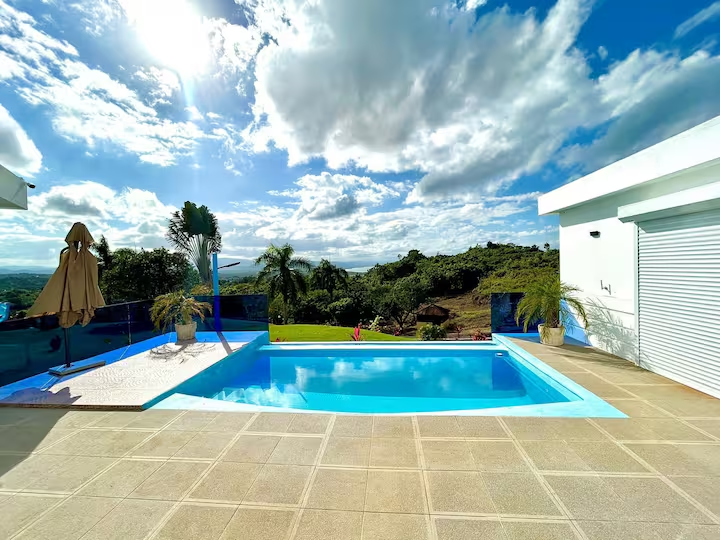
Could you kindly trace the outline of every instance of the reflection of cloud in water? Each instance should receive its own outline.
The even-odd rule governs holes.
[[[250,404],[265,406],[270,406],[294,408],[302,408],[305,401],[301,395],[292,388],[285,386],[282,391],[277,385],[273,385],[267,389],[256,386],[246,388],[237,391],[238,400]]]

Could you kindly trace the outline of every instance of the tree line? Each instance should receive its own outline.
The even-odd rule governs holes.
[[[350,326],[380,319],[400,333],[414,322],[414,315],[419,306],[434,299],[473,291],[478,305],[488,301],[489,293],[523,291],[529,284],[546,275],[559,273],[559,252],[546,244],[544,248],[488,242],[458,254],[427,256],[414,249],[390,263],[377,264],[365,273],[351,274],[324,258],[316,265],[296,255],[291,245],[271,245],[254,262],[258,270],[258,275],[220,281],[220,294],[268,294],[271,316],[273,322],[329,323]],[[107,304],[149,299],[165,293],[181,290],[196,295],[212,295],[210,256],[221,249],[221,236],[215,216],[205,207],[188,202],[171,216],[166,238],[175,251],[159,248],[151,250],[122,248],[113,250],[103,235],[93,249],[98,259],[99,284]],[[22,294],[5,291],[5,297],[31,302],[40,290],[22,290]]]

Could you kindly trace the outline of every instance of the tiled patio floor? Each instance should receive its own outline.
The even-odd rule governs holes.
[[[471,417],[382,417],[305,414],[214,413],[193,411],[97,412],[1,408],[0,418],[0,538],[45,539],[208,539],[416,540],[505,539],[720,539],[720,401],[636,368],[625,362],[586,348],[550,349],[535,343],[519,342],[535,355],[628,413],[630,419],[567,419]]]

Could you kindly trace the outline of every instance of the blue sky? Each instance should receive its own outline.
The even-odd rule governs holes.
[[[352,268],[391,260],[413,248],[429,254],[458,252],[488,240],[540,245],[557,242],[557,220],[537,217],[537,195],[720,114],[720,3],[706,0],[627,2],[616,0],[468,0],[453,2],[430,0],[249,0],[0,0],[0,163],[34,183],[27,212],[0,211],[0,266],[54,266],[66,232],[74,221],[84,221],[97,238],[103,233],[114,247],[157,247],[163,245],[168,215],[188,200],[208,205],[218,216],[223,234],[223,260],[249,261],[271,242],[289,242],[314,261],[323,256]]]

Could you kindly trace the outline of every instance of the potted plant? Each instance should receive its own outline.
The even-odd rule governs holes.
[[[566,327],[576,326],[576,321],[580,320],[587,330],[589,326],[585,309],[582,304],[574,295],[579,289],[561,282],[559,276],[550,276],[535,282],[528,286],[524,296],[518,304],[516,314],[516,321],[519,325],[522,319],[524,331],[527,332],[529,325],[536,323],[543,323],[538,325],[541,340],[543,344],[555,346],[563,345]]]
[[[204,321],[206,312],[212,313],[212,306],[208,303],[199,301],[192,297],[187,297],[180,291],[157,296],[150,311],[151,318],[156,328],[165,331],[169,325],[174,323],[178,341],[186,341],[195,339],[197,324],[192,317],[197,316]]]

